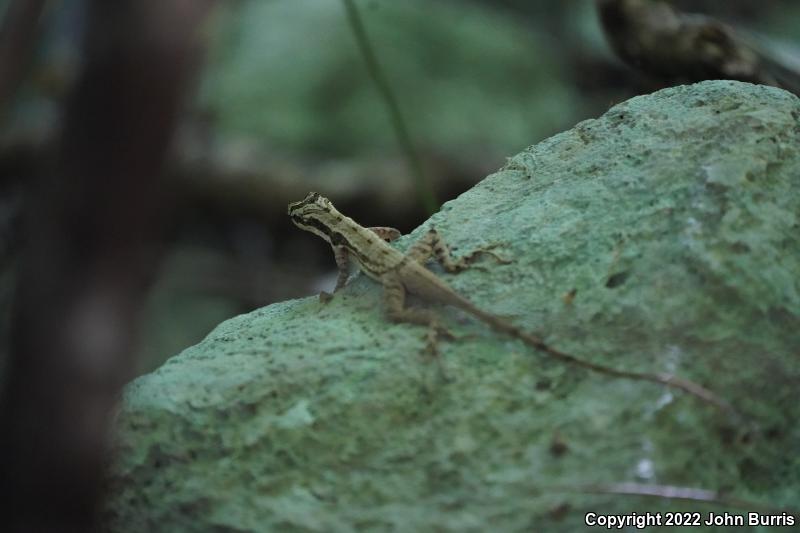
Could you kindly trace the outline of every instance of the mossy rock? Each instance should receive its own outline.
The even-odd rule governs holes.
[[[581,490],[622,483],[702,488],[778,510],[800,502],[800,401],[800,100],[779,89],[718,80],[669,89],[633,99],[511,158],[506,167],[450,203],[397,246],[405,248],[432,223],[461,252],[495,242],[512,264],[481,263],[484,268],[442,277],[481,307],[540,334],[553,346],[605,365],[645,372],[671,372],[705,385],[730,402],[740,414],[733,416],[686,395],[649,383],[610,378],[557,362],[493,331],[456,310],[434,306],[461,339],[443,343],[438,363],[422,356],[424,328],[387,322],[380,312],[382,289],[362,275],[326,305],[314,297],[276,304],[223,323],[204,340],[128,386],[117,422],[118,454],[111,482],[110,523],[114,531],[582,531],[585,513],[693,511],[737,514],[758,509],[609,494],[587,494]]]

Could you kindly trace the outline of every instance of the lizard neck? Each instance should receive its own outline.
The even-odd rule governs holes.
[[[381,237],[371,230],[360,225],[350,218],[342,216],[335,219],[335,223],[330,226],[325,230],[333,247],[344,247],[350,256],[358,265],[363,272],[378,281],[386,273],[397,268],[405,260],[403,254],[386,243]]]

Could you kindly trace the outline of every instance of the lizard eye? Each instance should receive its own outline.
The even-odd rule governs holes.
[[[309,192],[305,198],[302,201],[290,203],[288,206],[288,214],[291,215],[294,211],[298,210],[304,206],[310,204],[318,203],[317,201],[321,198],[320,194],[315,192]]]

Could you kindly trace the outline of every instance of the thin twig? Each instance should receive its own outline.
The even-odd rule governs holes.
[[[779,508],[765,504],[724,495],[718,491],[688,487],[665,485],[642,484],[631,482],[621,482],[619,483],[578,485],[572,486],[558,486],[548,487],[547,491],[566,492],[577,492],[595,494],[606,494],[649,497],[663,499],[699,502],[763,513],[781,513],[798,514],[797,509]]]
[[[424,207],[429,214],[433,214],[439,207],[430,181],[424,171],[417,151],[414,146],[404,118],[400,109],[399,104],[389,83],[379,65],[357,8],[352,0],[343,0],[348,20],[360,51],[366,64],[367,69],[386,106],[396,135],[414,179],[417,192]]]

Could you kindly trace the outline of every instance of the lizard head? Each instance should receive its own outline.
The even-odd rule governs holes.
[[[332,238],[336,224],[342,220],[342,216],[328,199],[315,192],[310,192],[304,199],[298,202],[290,203],[288,207],[288,214],[291,218],[293,223],[300,228],[315,234],[332,244]]]

